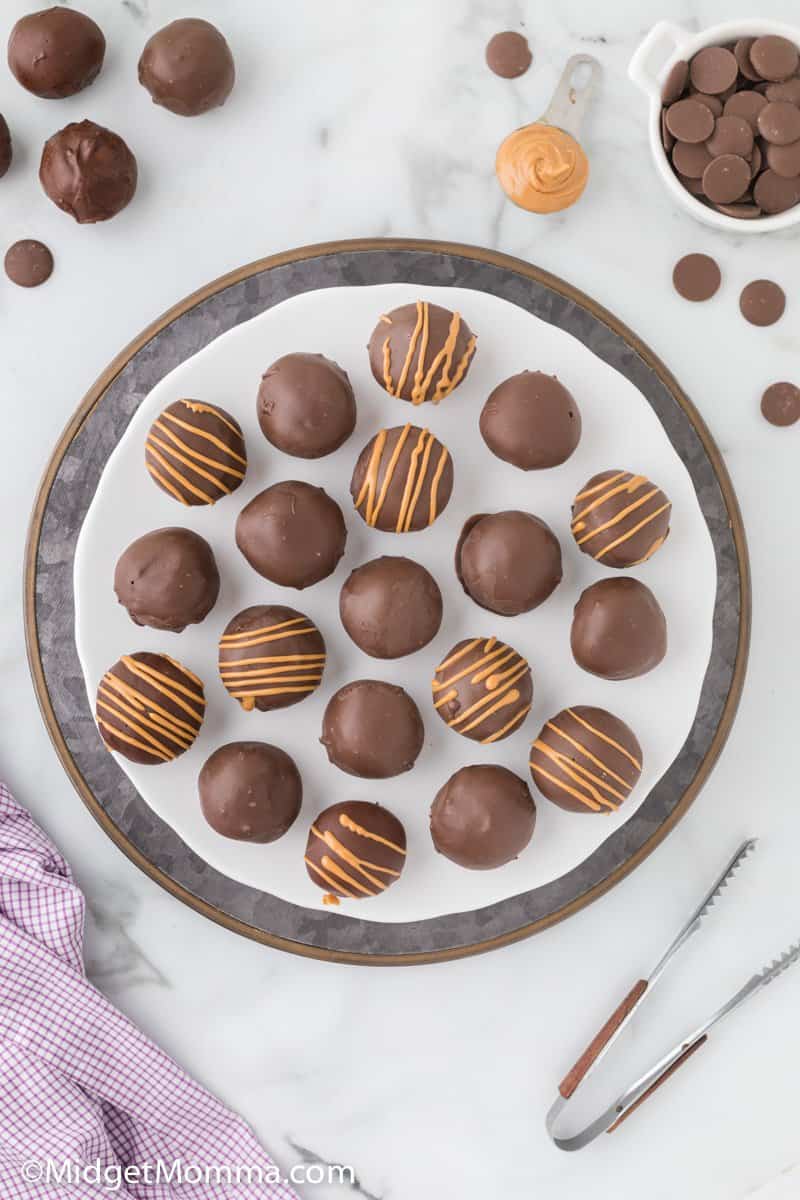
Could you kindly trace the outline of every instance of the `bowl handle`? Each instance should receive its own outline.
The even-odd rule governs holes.
[[[659,85],[656,75],[650,68],[650,60],[655,50],[663,46],[665,50],[661,57],[657,71],[669,55],[689,41],[691,36],[686,30],[668,21],[660,21],[649,31],[633,54],[628,67],[629,78],[644,92],[658,100],[660,93]]]

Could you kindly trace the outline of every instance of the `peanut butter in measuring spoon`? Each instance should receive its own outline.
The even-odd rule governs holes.
[[[590,162],[577,139],[579,127],[600,68],[598,61],[587,55],[576,55],[569,59],[547,112],[537,122],[521,127],[508,136],[497,150],[496,173],[501,186],[513,202],[526,210],[543,214],[560,211],[574,204],[580,198],[588,179]],[[576,72],[583,63],[589,70],[588,78],[582,87],[572,83]]]

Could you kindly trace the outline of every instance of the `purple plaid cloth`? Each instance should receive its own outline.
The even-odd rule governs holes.
[[[285,1183],[275,1182],[278,1172],[246,1124],[194,1081],[126,1019],[86,980],[82,959],[84,901],[62,856],[0,783],[0,1199],[5,1200],[82,1200],[114,1196],[150,1200],[248,1200],[254,1197],[296,1200],[296,1193]]]

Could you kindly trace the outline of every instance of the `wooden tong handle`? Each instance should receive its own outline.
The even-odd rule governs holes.
[[[602,1051],[642,998],[648,985],[646,980],[639,980],[630,991],[590,1043],[559,1085],[559,1091],[564,1099],[570,1098]]]
[[[607,1129],[606,1133],[612,1133],[630,1116],[682,1065],[709,1039],[705,1033],[696,1041],[687,1047],[684,1051],[669,1067],[665,1069],[639,1098]]]

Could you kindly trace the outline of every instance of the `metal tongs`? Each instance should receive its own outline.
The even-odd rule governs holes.
[[[711,1029],[800,958],[800,941],[791,946],[784,954],[747,981],[744,986],[702,1024],[690,1033],[633,1084],[600,1116],[580,1132],[570,1137],[556,1136],[554,1128],[562,1111],[579,1086],[609,1050],[632,1016],[681,948],[700,927],[706,915],[739,866],[756,845],[756,839],[749,839],[742,844],[647,978],[638,981],[594,1038],[559,1085],[559,1094],[546,1117],[546,1128],[555,1145],[565,1151],[580,1150],[603,1132],[612,1133],[680,1067],[706,1043]]]

